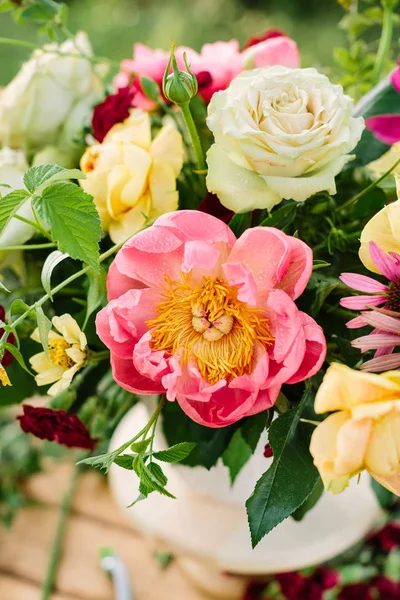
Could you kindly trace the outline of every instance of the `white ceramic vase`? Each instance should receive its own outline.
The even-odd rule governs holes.
[[[371,489],[368,476],[362,476],[358,484],[355,479],[346,491],[336,496],[326,493],[300,523],[288,518],[267,535],[253,551],[251,546],[245,507],[245,502],[253,490],[256,482],[269,465],[270,459],[263,457],[263,450],[268,438],[266,432],[261,438],[255,453],[245,466],[231,488],[227,468],[220,462],[209,471],[201,467],[191,468],[180,465],[162,465],[169,480],[167,488],[178,498],[174,501],[156,493],[151,494],[148,499],[130,508],[126,508],[138,494],[138,481],[135,473],[113,465],[110,472],[111,488],[117,502],[136,527],[144,533],[163,543],[173,552],[194,559],[199,563],[225,572],[250,575],[261,575],[299,569],[323,562],[341,553],[359,540],[369,531],[380,514],[379,506]],[[145,404],[140,403],[129,412],[120,424],[112,439],[111,448],[116,448],[144,426],[148,419],[148,410]],[[155,441],[155,449],[162,449],[167,446],[162,434],[158,430]]]

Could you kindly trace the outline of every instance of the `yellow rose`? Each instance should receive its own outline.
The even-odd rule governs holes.
[[[400,371],[390,371],[379,375],[353,370],[346,366],[334,362],[329,368],[317,393],[315,401],[315,411],[319,414],[337,410],[317,426],[312,436],[310,450],[326,489],[336,493],[343,491],[351,478],[365,469],[382,485],[395,494],[400,495]]]
[[[108,232],[112,240],[116,243],[122,241],[142,228],[146,221],[146,217],[153,219],[165,213],[178,210],[178,193],[176,187],[176,179],[181,170],[183,162],[183,144],[181,134],[171,125],[164,126],[152,141],[149,114],[134,109],[126,120],[113,126],[104,139],[103,143],[89,147],[81,159],[81,169],[87,175],[87,180],[81,180],[82,188],[94,197],[95,204],[102,220],[103,229]]]

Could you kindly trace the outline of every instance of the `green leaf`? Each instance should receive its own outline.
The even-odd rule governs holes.
[[[114,461],[114,463],[123,468],[129,470],[133,470],[133,462],[136,457],[135,455],[131,454],[124,454],[117,456]]]
[[[155,559],[156,560],[159,567],[159,568],[163,570],[167,568],[174,558],[173,554],[169,552],[164,552],[156,551],[154,555]]]
[[[228,446],[222,456],[222,460],[225,466],[229,469],[231,484],[233,484],[237,476],[243,467],[245,465],[252,455],[252,451],[247,443],[243,438],[241,429],[237,429],[232,437]]]
[[[29,196],[29,193],[24,190],[14,190],[1,198],[0,207],[0,234],[6,226]]]
[[[295,216],[297,208],[297,204],[292,201],[287,204],[281,207],[276,210],[268,217],[261,222],[259,226],[270,227],[276,227],[282,230],[286,227],[291,224]]]
[[[96,209],[92,197],[84,192],[79,186],[71,183],[55,183],[45,188],[41,197],[34,197],[33,201],[34,207],[38,210],[40,215],[50,226],[53,239],[58,243],[59,250],[64,253],[68,253],[72,258],[85,262],[97,272],[101,269],[98,261],[99,253],[99,243],[102,233],[99,214]]]
[[[180,462],[188,456],[192,451],[195,448],[196,444],[191,442],[182,442],[175,445],[164,451],[153,452],[153,457],[163,462],[172,463]]]
[[[143,89],[144,93],[147,97],[155,102],[159,102],[161,97],[160,93],[160,89],[158,85],[154,80],[144,76],[141,76],[140,79],[141,85]]]
[[[26,304],[23,300],[19,299],[15,299],[12,303],[10,307],[10,316],[22,315],[24,313],[29,309],[30,309],[30,306]]]
[[[385,488],[379,484],[376,480],[371,477],[371,486],[382,509],[385,509],[395,502],[395,495]]]
[[[384,576],[395,581],[396,582],[400,582],[400,549],[393,549],[389,554],[385,562],[384,571]]]
[[[257,483],[254,492],[247,501],[246,505],[253,548],[257,545],[264,536],[302,505],[313,490],[319,478],[319,474],[313,463],[309,450],[310,439],[314,427],[305,423],[300,423],[300,419],[314,416],[312,409],[314,394],[311,389],[307,389],[304,394],[302,400],[297,408],[285,413],[273,422],[269,430],[269,440],[274,452],[274,457],[272,465],[262,476]]]
[[[33,194],[40,195],[44,188],[51,184],[64,180],[73,179],[85,179],[86,177],[84,173],[78,169],[69,169],[56,165],[51,164],[49,165],[41,165],[30,168],[24,175],[24,183],[27,189]]]
[[[107,293],[106,286],[107,273],[101,266],[98,273],[91,269],[87,274],[89,281],[89,287],[87,297],[87,306],[85,320],[83,326],[83,330],[86,328],[90,315],[105,302]]]
[[[2,290],[6,292],[7,293],[11,293],[5,285],[0,281],[0,290]]]
[[[133,452],[140,454],[145,452],[154,437],[153,435],[152,437],[135,442],[132,443],[130,447]]]
[[[321,479],[318,479],[316,483],[314,488],[309,496],[306,500],[292,515],[293,519],[297,521],[301,521],[307,513],[316,505],[324,491],[324,487]]]
[[[23,9],[20,15],[21,18],[30,19],[36,22],[45,22],[54,18],[58,14],[59,8],[57,4],[48,0],[37,0],[36,3]]]
[[[229,223],[229,226],[235,235],[238,237],[247,229],[251,226],[252,212],[237,214],[235,214]]]
[[[8,351],[17,361],[20,366],[29,374],[33,376],[33,375],[27,366],[23,357],[21,353],[18,349],[17,347],[12,344],[6,343],[5,346],[5,350],[9,350]]]
[[[143,460],[140,456],[137,456],[134,461],[133,466],[134,469],[140,479],[141,484],[145,486],[146,491],[149,493],[153,491],[156,491],[166,496],[172,498],[176,498],[172,494],[165,489],[164,485],[160,484],[157,478],[149,468],[145,464]],[[139,489],[140,492],[143,493],[143,489]]]
[[[41,281],[44,289],[49,296],[52,301],[51,286],[51,279],[52,273],[54,269],[58,264],[70,256],[66,253],[62,253],[57,250],[51,253],[46,259],[43,266],[41,274]]]
[[[168,480],[161,467],[161,466],[154,462],[150,462],[152,463],[149,463],[147,468],[160,485],[164,487],[168,482]]]
[[[266,411],[245,419],[240,422],[240,428],[236,430],[222,456],[223,463],[229,468],[231,483],[232,486],[237,476],[254,452],[258,443],[261,434],[266,426],[267,418]]]
[[[16,7],[15,3],[11,1],[3,1],[0,5],[0,13],[7,12],[14,10]]]
[[[340,285],[340,281],[331,277],[327,278],[322,278],[318,280],[314,279],[318,282],[315,287],[315,297],[313,302],[310,308],[310,312],[311,316],[315,317],[320,311],[325,301],[332,292]]]
[[[86,458],[78,462],[77,464],[86,464],[104,471],[107,474],[112,465],[117,460],[118,454],[115,450],[114,452],[110,452],[91,457]]]
[[[48,347],[48,339],[49,333],[52,327],[51,321],[47,317],[40,306],[36,306],[36,311],[37,323],[38,327],[40,340],[42,345],[43,349],[47,356],[49,352]]]
[[[315,259],[314,261],[313,259],[313,265],[312,270],[315,271],[320,269],[329,267],[332,264],[322,260]]]

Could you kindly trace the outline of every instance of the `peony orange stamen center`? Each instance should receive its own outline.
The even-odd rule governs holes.
[[[190,276],[182,274],[182,282],[174,282],[167,278],[167,288],[164,295],[166,299],[156,307],[157,317],[147,322],[152,334],[151,344],[152,348],[181,356],[182,365],[192,360],[196,363],[201,374],[211,385],[225,378],[234,378],[251,372],[254,363],[256,342],[265,346],[270,344],[273,340],[270,332],[268,319],[261,309],[250,307],[237,299],[237,289],[231,287],[221,278],[205,278],[199,286],[192,285]]]
[[[52,363],[66,369],[72,368],[76,363],[70,358],[66,352],[67,349],[71,348],[71,344],[68,343],[65,339],[61,338],[56,338],[51,341],[48,347],[49,358]]]

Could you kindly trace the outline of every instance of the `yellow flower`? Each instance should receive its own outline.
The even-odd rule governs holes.
[[[367,223],[362,232],[360,240],[361,242],[359,253],[360,258],[366,268],[375,273],[379,273],[378,269],[371,259],[369,251],[369,242],[374,241],[385,253],[394,252],[400,254],[400,200],[386,206],[380,211]],[[379,159],[369,164],[368,167],[377,178],[384,174],[400,157],[400,143],[391,146],[393,147]],[[400,199],[400,164],[394,171],[397,189],[397,194]]]
[[[379,375],[353,370],[344,365],[333,363],[328,369],[315,398],[315,411],[319,414],[338,410],[328,417],[314,430],[311,441],[310,450],[326,489],[336,493],[343,491],[351,478],[365,469],[382,485],[395,494],[400,495],[400,371],[390,371]]]
[[[10,386],[12,385],[6,371],[2,366],[0,363],[0,382],[2,385],[3,386]]]
[[[65,314],[60,317],[55,316],[52,320],[53,325],[60,333],[50,331],[48,337],[48,355],[44,352],[39,353],[30,358],[30,363],[32,367],[38,374],[35,379],[38,386],[53,384],[48,391],[48,395],[55,396],[67,388],[70,384],[72,379],[78,370],[85,364],[87,355],[87,342],[85,334],[81,331],[76,321],[69,314]],[[32,339],[40,343],[39,332],[37,328],[32,335]]]
[[[81,168],[88,178],[80,182],[83,189],[94,197],[95,204],[102,220],[103,230],[108,231],[112,240],[116,243],[122,241],[142,228],[146,221],[146,216],[152,219],[165,213],[178,210],[178,193],[176,187],[176,179],[181,170],[183,162],[183,146],[181,134],[171,125],[164,126],[152,141],[151,135],[150,118],[148,114],[139,110],[133,110],[126,120],[113,126],[104,139],[103,143],[88,147],[81,161]]]

